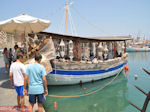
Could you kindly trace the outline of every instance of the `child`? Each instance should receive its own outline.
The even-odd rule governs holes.
[[[3,53],[5,65],[5,73],[9,72],[7,71],[8,59],[8,55],[7,48],[4,48]]]

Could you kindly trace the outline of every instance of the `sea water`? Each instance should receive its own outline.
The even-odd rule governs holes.
[[[129,72],[127,75],[123,70],[120,74],[111,84],[101,90],[90,95],[79,97],[74,97],[68,98],[64,97],[58,98],[47,96],[46,101],[46,103],[44,103],[44,107],[46,111],[47,112],[99,112],[139,112],[138,110],[129,104],[129,100],[135,104],[141,108],[142,108],[145,100],[146,96],[134,87],[135,84],[146,92],[150,92],[150,76],[145,73],[142,69],[142,66],[150,71],[150,57],[149,59],[150,53],[148,52],[136,52],[134,53],[129,53],[128,63],[129,67]],[[60,96],[75,96],[77,95],[89,93],[99,89],[99,88],[103,87],[113,79],[115,77],[111,77],[106,79],[97,81],[92,83],[92,82],[80,85],[64,86],[50,86],[48,87],[49,91],[49,94]],[[149,104],[146,112],[150,112],[150,104]],[[137,79],[136,80],[135,75],[137,75]],[[55,106],[54,105],[54,101],[55,103],[56,101]]]

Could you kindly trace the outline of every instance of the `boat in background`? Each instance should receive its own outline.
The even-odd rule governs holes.
[[[133,39],[132,42],[129,43],[127,48],[127,52],[149,52],[150,50],[150,46],[148,46],[149,41],[145,39],[142,39],[139,37],[138,36],[136,40]]]
[[[134,43],[136,44],[131,45],[128,47],[127,48],[127,52],[149,52],[150,51],[150,47],[148,46],[143,46],[145,45],[138,43]]]

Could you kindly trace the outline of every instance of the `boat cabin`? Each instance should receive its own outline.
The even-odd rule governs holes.
[[[53,33],[43,32],[38,33],[41,35],[46,35],[47,37],[51,37],[53,41],[56,52],[56,58],[64,61],[67,60],[74,61],[78,61],[85,62],[85,61],[89,62],[93,62],[98,63],[98,61],[102,61],[115,58],[116,57],[121,57],[122,55],[122,54],[126,53],[126,40],[130,40],[131,38],[131,36],[125,36],[99,37],[82,37],[74,36],[64,35]]]

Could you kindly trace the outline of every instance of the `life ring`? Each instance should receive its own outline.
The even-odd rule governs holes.
[[[81,54],[82,52],[81,48],[78,46],[74,47],[74,51],[73,49],[74,52],[77,56]]]

